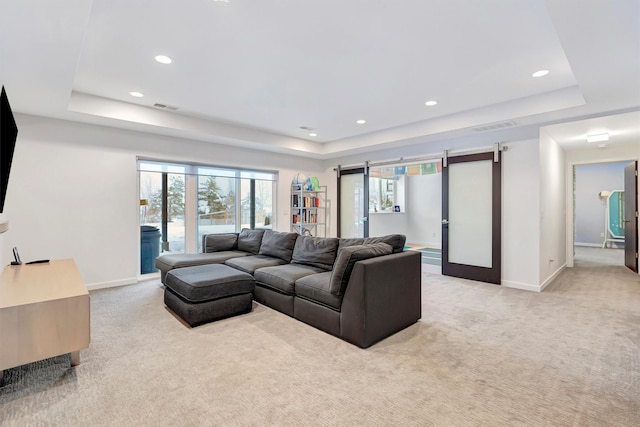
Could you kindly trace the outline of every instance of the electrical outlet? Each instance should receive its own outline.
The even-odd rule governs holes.
[[[605,233],[603,232],[601,232],[600,235],[600,237],[605,237]]]

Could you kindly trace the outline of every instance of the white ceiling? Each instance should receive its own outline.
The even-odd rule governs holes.
[[[549,126],[546,131],[566,149],[584,148],[584,136],[594,130],[610,132],[611,144],[640,142],[640,3],[636,0],[516,0],[404,0],[400,2],[377,0],[246,0],[178,2],[174,0],[0,0],[0,82],[5,86],[14,110],[24,113],[322,158],[428,141],[453,135],[477,134],[479,128],[508,122],[514,127]],[[162,65],[153,59],[160,53],[174,58],[174,64]],[[551,71],[546,77],[534,78],[530,75],[541,68]],[[152,107],[157,103],[175,107],[175,111]],[[143,99],[130,96],[129,91],[143,92]],[[302,127],[313,128],[318,136],[312,137]],[[424,101],[437,100],[437,106],[427,107]],[[367,119],[367,124],[356,124],[357,119]]]

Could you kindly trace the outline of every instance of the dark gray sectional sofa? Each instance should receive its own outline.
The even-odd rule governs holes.
[[[347,239],[313,237],[284,232],[244,229],[239,233],[211,234],[203,236],[203,254],[161,255],[156,261],[156,267],[160,269],[163,284],[168,272],[174,268],[215,263],[221,263],[252,275],[255,279],[254,300],[363,348],[367,347],[415,323],[421,316],[421,257],[419,252],[404,250],[405,236],[397,234],[379,237]]]

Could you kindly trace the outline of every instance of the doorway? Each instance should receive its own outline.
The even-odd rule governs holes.
[[[618,161],[573,165],[573,262],[575,266],[625,266],[625,251],[627,257],[631,254],[631,261],[627,263],[630,269],[637,271],[637,259],[635,258],[637,250],[637,221],[635,216],[637,197],[635,170],[636,161]],[[633,178],[625,180],[625,167],[632,165]],[[629,213],[629,208],[633,213]]]

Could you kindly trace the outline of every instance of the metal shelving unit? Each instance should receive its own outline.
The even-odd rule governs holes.
[[[318,190],[304,190],[304,184],[292,184],[291,191],[291,211],[290,222],[292,231],[302,235],[307,235],[319,237],[326,237],[326,216],[327,190],[326,186],[320,186]]]

